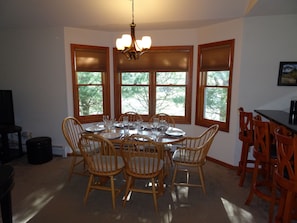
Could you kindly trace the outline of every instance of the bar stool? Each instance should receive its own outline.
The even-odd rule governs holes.
[[[280,199],[277,214],[275,221],[277,223],[289,223],[292,219],[296,220],[297,216],[296,208],[297,200],[297,170],[293,167],[297,167],[297,137],[288,136],[285,132],[278,128],[274,130],[275,134],[277,153],[277,167],[275,173],[275,188],[280,188]],[[275,201],[277,199],[276,195],[276,191],[274,191],[274,198],[273,202],[272,207],[274,207]]]
[[[252,179],[250,191],[247,199],[245,203],[248,206],[252,200],[254,195],[258,197],[271,203],[273,202],[273,173],[276,163],[276,150],[275,146],[271,142],[273,136],[270,134],[270,130],[269,123],[261,120],[261,116],[257,115],[253,120],[254,132],[254,146],[253,155],[255,159],[255,166],[254,166]],[[272,205],[269,211],[269,222],[272,222],[273,210]]]
[[[243,108],[241,107],[238,109],[239,113],[239,128],[240,126],[239,138],[242,142],[241,158],[239,164],[238,171],[238,175],[240,175],[240,177],[239,186],[243,186],[243,184],[245,179],[246,173],[248,170],[247,166],[250,162],[254,164],[254,160],[249,160],[248,157],[250,147],[253,146],[253,128],[252,130],[253,124],[252,125],[253,117],[253,113],[251,112],[245,112]]]

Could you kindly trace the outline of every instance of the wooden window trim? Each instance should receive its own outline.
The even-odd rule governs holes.
[[[196,113],[195,124],[198,125],[208,127],[214,124],[219,124],[219,129],[222,131],[229,132],[230,118],[231,100],[232,84],[233,68],[234,54],[234,50],[235,40],[233,39],[222,41],[198,45],[198,58],[197,77],[197,81],[196,104]],[[229,70],[229,82],[227,96],[226,122],[222,122],[214,120],[205,119],[203,118],[204,108],[204,91],[206,80],[206,75],[202,72],[211,71],[218,71],[221,70]],[[201,54],[203,49],[209,48],[213,48],[222,46],[226,46],[226,45],[230,47],[229,63],[226,67],[226,63],[221,66],[215,66],[212,68],[208,66],[202,66],[202,59]]]
[[[103,73],[102,81],[103,91],[103,113],[110,115],[110,87],[109,54],[109,47],[94,46],[75,44],[70,44],[71,54],[72,78],[73,100],[73,107],[74,117],[78,119],[82,123],[99,122],[102,118],[103,114],[84,116],[79,116],[79,107],[78,88],[76,76],[76,56],[75,51],[82,50],[86,52],[91,51],[89,52],[99,51],[99,54],[105,54],[105,56],[100,55],[100,59],[98,63],[94,68],[94,66],[86,67],[81,67],[79,71],[88,71],[90,72],[95,71],[99,71]]]

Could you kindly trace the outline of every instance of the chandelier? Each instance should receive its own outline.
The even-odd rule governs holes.
[[[132,22],[130,25],[131,31],[131,35],[127,34],[123,34],[121,38],[116,39],[116,46],[117,50],[121,51],[127,58],[129,60],[136,60],[151,47],[151,37],[149,36],[143,36],[141,40],[136,40],[135,33],[135,29],[136,25],[134,22],[134,0],[132,0]]]

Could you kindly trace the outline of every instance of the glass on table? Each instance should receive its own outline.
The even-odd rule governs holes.
[[[124,136],[129,136],[129,127],[130,126],[126,125],[124,127]]]
[[[152,126],[152,130],[151,128],[153,140],[158,141],[158,137],[160,132],[159,131],[158,126],[154,127],[156,126]]]
[[[138,120],[135,121],[135,128],[138,133],[140,133],[142,130],[142,126],[143,128],[142,123],[143,121],[138,119]]]
[[[159,118],[153,118],[152,126],[153,128],[157,128],[159,124],[159,120],[160,122]]]
[[[107,122],[109,119],[109,115],[103,115],[103,120],[105,127],[107,123]]]
[[[106,120],[106,128],[107,132],[112,132],[112,131],[114,128],[115,119],[109,119],[111,120]]]
[[[129,122],[129,117],[128,116],[124,116],[122,121],[123,125],[124,126],[128,126]]]
[[[161,135],[165,135],[165,133],[169,127],[169,125],[166,120],[160,120],[159,127],[161,134]]]

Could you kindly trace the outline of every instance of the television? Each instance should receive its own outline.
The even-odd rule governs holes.
[[[15,125],[14,114],[13,99],[12,90],[0,90],[0,125]]]

